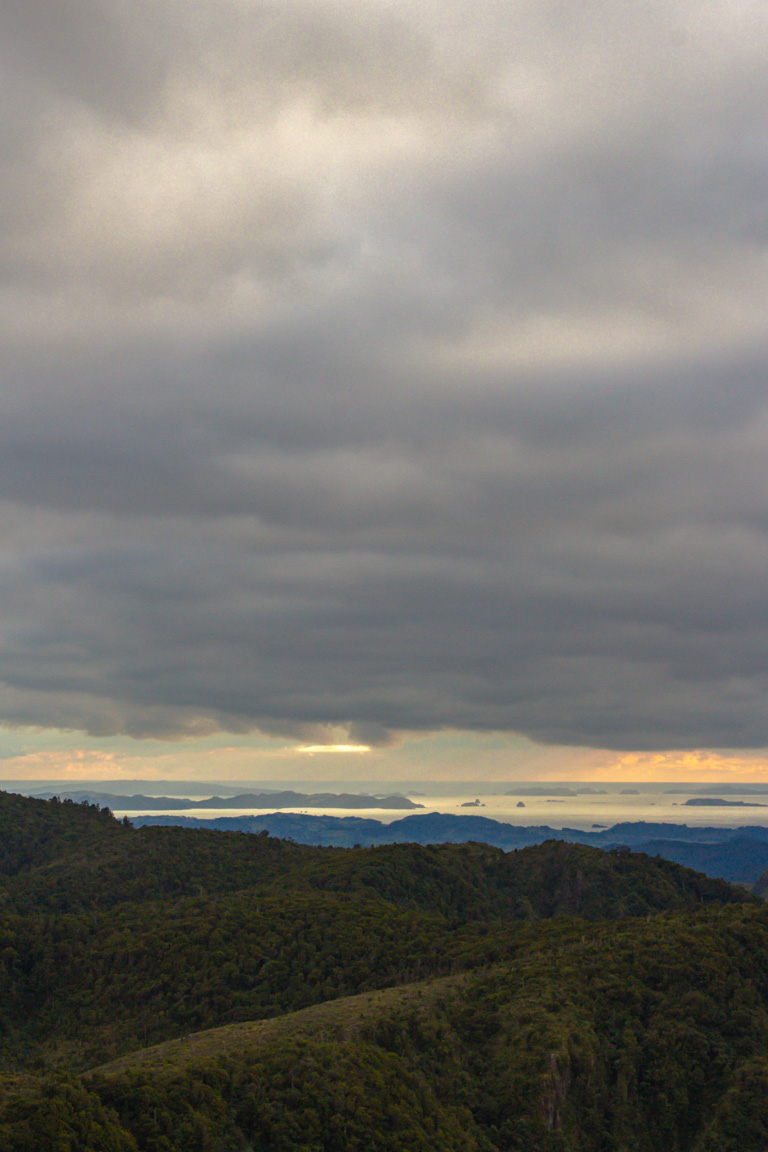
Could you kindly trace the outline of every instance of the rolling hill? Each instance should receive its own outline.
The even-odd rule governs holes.
[[[768,1043],[768,908],[748,893],[664,859],[555,841],[508,852],[483,844],[398,844],[356,849],[308,847],[261,835],[125,825],[93,805],[32,800],[0,794],[0,907],[0,1152],[66,1148],[70,1152],[209,1152],[323,1150],[546,1152],[615,1150],[702,1152],[760,1149],[768,1116],[764,1089]]]

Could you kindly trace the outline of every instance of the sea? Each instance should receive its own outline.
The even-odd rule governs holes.
[[[625,784],[621,789],[592,784],[596,792],[571,796],[514,794],[467,789],[458,793],[409,791],[406,795],[422,807],[413,809],[308,807],[300,806],[279,810],[314,815],[353,816],[373,819],[386,823],[414,814],[433,812],[465,816],[476,815],[519,826],[533,825],[594,831],[620,823],[637,821],[687,825],[691,827],[742,827],[752,825],[768,826],[768,783],[763,793],[727,791],[725,805],[691,805],[686,801],[705,798],[697,790],[703,785],[694,785],[693,790],[667,791],[681,785],[665,785],[657,791],[632,790]],[[168,809],[168,814],[193,816],[198,819],[260,815],[276,811],[274,807],[260,808],[197,807],[189,810]],[[115,816],[161,815],[161,808],[144,809],[115,807]],[[712,788],[706,798],[720,798],[717,790]],[[173,795],[184,796],[176,787]]]

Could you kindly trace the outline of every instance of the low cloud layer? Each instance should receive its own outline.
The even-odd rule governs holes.
[[[756,2],[610,4],[295,0],[272,6],[247,0],[12,0],[0,14],[0,59],[7,93],[0,115],[0,330],[0,719],[8,723],[171,738],[258,729],[314,742],[385,744],[398,732],[515,730],[541,742],[626,750],[768,745],[768,322],[768,139],[768,10]]]

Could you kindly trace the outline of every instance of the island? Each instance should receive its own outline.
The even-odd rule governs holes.
[[[685,806],[717,806],[740,807],[768,807],[768,805],[756,802],[738,801],[732,801],[720,798],[699,797],[689,799],[685,802]]]

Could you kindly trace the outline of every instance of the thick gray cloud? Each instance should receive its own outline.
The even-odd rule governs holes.
[[[0,719],[13,723],[159,736],[259,729],[321,738],[325,725],[348,725],[358,739],[384,741],[393,730],[518,730],[540,741],[620,748],[757,747],[768,744],[768,323],[767,9],[756,3],[521,3],[199,0],[13,1],[0,16],[6,98],[0,116],[0,310],[4,335],[0,400]]]

